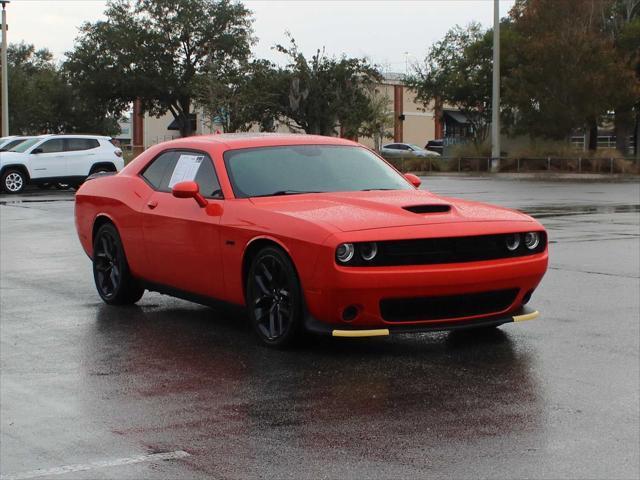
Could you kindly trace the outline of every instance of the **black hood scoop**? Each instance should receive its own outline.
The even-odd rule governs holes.
[[[451,206],[446,204],[427,204],[423,205],[417,205],[407,206],[401,207],[410,212],[418,214],[441,213],[449,212],[451,210]]]

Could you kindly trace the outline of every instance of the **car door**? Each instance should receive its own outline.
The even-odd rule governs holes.
[[[69,137],[65,139],[65,154],[67,161],[68,176],[72,176],[85,177],[89,174],[91,167],[96,160],[97,153],[100,145],[97,139],[85,138],[77,138]]]
[[[53,138],[44,141],[30,150],[28,160],[31,179],[45,178],[60,179],[68,176],[67,164],[64,152],[64,138]]]
[[[209,156],[203,152],[185,151],[163,151],[141,174],[154,191],[143,207],[143,232],[147,254],[148,270],[146,276],[150,281],[179,290],[215,298],[222,298],[224,290],[219,244],[220,240],[220,215],[213,213],[216,209],[200,207],[193,199],[177,198],[172,195],[171,188],[177,181],[194,180],[199,184],[201,192],[210,204],[223,203],[221,192],[214,166]]]
[[[384,146],[381,150],[381,153],[386,156],[392,157],[393,156],[397,156],[399,152],[396,144],[389,144]]]

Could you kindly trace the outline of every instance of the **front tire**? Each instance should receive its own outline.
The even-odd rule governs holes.
[[[93,270],[95,285],[100,296],[105,303],[113,305],[128,305],[136,303],[144,293],[144,289],[131,274],[128,265],[120,237],[117,230],[113,224],[107,223],[100,227],[95,237],[93,248]]]
[[[248,314],[256,333],[262,342],[270,347],[283,348],[293,345],[299,338],[302,332],[303,310],[303,300],[299,280],[294,265],[285,252],[278,248],[272,247],[266,247],[259,251],[253,260],[247,277],[246,294],[246,302]]]
[[[25,175],[21,170],[17,169],[9,168],[2,175],[2,189],[6,192],[10,194],[17,194],[23,191],[27,183],[27,179]]]

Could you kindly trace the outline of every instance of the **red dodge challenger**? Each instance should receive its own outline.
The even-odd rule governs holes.
[[[507,322],[534,319],[539,313],[525,306],[548,268],[547,234],[541,224],[523,213],[489,205],[437,196],[419,188],[420,180],[411,174],[404,176],[370,150],[352,141],[321,136],[266,134],[226,134],[179,139],[157,145],[144,152],[117,174],[99,174],[92,177],[77,191],[75,208],[76,226],[82,246],[91,259],[98,293],[107,304],[132,304],[139,300],[146,289],[206,304],[216,301],[244,305],[260,339],[270,346],[288,346],[304,331],[343,337],[387,336],[391,333],[496,326]]]

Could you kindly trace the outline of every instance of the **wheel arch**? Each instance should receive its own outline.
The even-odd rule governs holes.
[[[272,237],[266,236],[260,236],[249,241],[244,250],[241,267],[241,278],[242,282],[243,298],[246,296],[246,287],[247,279],[250,267],[253,260],[259,251],[266,247],[275,247],[281,249],[288,256],[292,263],[300,281],[300,277],[297,268],[290,251],[282,242]]]
[[[94,220],[92,228],[91,245],[94,245],[96,235],[99,229],[104,225],[108,223],[112,224],[118,231],[118,227],[111,217],[106,214],[98,214]]]
[[[30,182],[31,180],[29,173],[29,172],[26,166],[22,164],[10,164],[3,166],[0,170],[0,176],[4,175],[4,174],[7,170],[12,169],[20,170],[25,176],[27,181]]]
[[[115,172],[118,170],[113,162],[105,161],[100,161],[102,162],[97,162],[93,164],[92,165],[89,174],[90,175],[96,172],[97,169],[102,168],[102,167],[107,168],[111,171]]]

